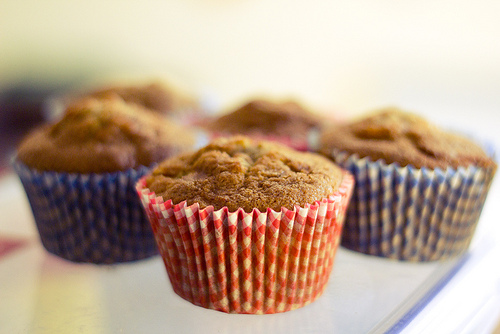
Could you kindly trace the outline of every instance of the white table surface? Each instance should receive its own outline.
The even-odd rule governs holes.
[[[341,248],[338,252],[330,282],[323,296],[309,306],[287,313],[271,315],[230,315],[194,306],[173,293],[161,259],[157,257],[133,263],[108,266],[72,263],[47,253],[39,241],[30,208],[20,183],[16,175],[6,171],[0,178],[0,240],[22,241],[22,245],[0,257],[0,333],[241,333],[267,332],[272,333],[358,333],[394,331],[421,332],[433,332],[437,328],[445,328],[440,333],[452,332],[467,325],[483,329],[494,324],[480,319],[473,319],[473,315],[495,315],[500,309],[500,273],[498,269],[499,247],[495,243],[498,238],[490,233],[489,225],[497,223],[498,182],[494,183],[480,222],[470,253],[459,271],[441,291],[435,289],[455,265],[454,261],[441,263],[405,263],[358,254]]]

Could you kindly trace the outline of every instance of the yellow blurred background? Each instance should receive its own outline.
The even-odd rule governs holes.
[[[491,0],[399,1],[378,0],[328,1],[241,0],[94,1],[68,1],[1,0],[0,5],[0,93],[21,87],[22,94],[42,91],[46,95],[95,83],[106,78],[121,76],[161,76],[177,83],[204,97],[217,107],[225,109],[257,94],[280,96],[295,96],[313,109],[323,112],[334,112],[341,117],[349,117],[381,106],[394,105],[416,112],[451,127],[466,128],[489,135],[495,135],[500,121],[500,2]],[[491,127],[487,129],[471,120],[478,117],[492,117]]]

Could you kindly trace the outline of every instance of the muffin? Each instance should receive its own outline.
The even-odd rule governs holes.
[[[342,241],[343,246],[359,252],[401,260],[422,261],[442,260],[460,255],[467,251],[472,238],[490,185],[496,170],[496,162],[479,145],[464,136],[441,129],[417,115],[394,108],[386,108],[353,122],[332,127],[321,134],[319,151],[353,174],[357,183],[347,215]]]
[[[163,81],[157,81],[142,83],[134,83],[112,84],[95,89],[85,94],[91,97],[102,98],[115,95],[119,96],[128,103],[136,104],[163,115],[178,120],[187,122],[191,118],[199,116],[202,112],[198,99],[176,87]]]
[[[180,89],[173,85],[160,80],[150,81],[137,80],[133,81],[128,80],[124,81],[113,82],[106,85],[97,86],[93,86],[85,90],[72,90],[60,96],[55,96],[49,99],[46,104],[46,117],[49,121],[58,120],[65,111],[68,105],[77,100],[88,98],[104,99],[109,98],[120,98],[125,102],[137,105],[181,123],[186,124],[199,117],[204,114],[204,109],[201,105],[201,101],[196,97]]]
[[[75,262],[110,263],[138,260],[157,254],[157,250],[150,226],[135,192],[135,182],[158,162],[170,156],[193,148],[194,138],[189,131],[169,122],[162,117],[136,105],[129,104],[117,97],[105,99],[86,98],[75,102],[68,107],[64,115],[58,122],[41,126],[28,135],[19,145],[14,165],[26,191],[43,245],[49,252]]]
[[[258,141],[242,136],[216,139],[196,152],[178,155],[159,164],[150,175],[142,178],[137,184],[137,190],[148,215],[173,288],[178,295],[196,305],[229,313],[274,313],[292,310],[312,302],[323,292],[331,271],[342,228],[344,214],[353,184],[352,177],[327,159],[313,153],[299,152],[277,143]]]
[[[322,123],[324,123],[320,117],[309,111],[297,102],[292,100],[288,100],[280,102],[261,99],[254,99],[247,102],[235,110],[221,116],[207,123],[207,128],[217,136],[241,134],[253,137],[253,138],[277,141],[296,149],[304,151],[308,149],[308,137],[319,129]]]

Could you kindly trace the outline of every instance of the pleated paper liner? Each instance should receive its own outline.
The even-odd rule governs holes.
[[[331,153],[334,161],[354,175],[356,185],[347,214],[342,240],[342,246],[362,253],[400,260],[417,261],[429,261],[442,260],[460,255],[467,251],[477,225],[495,170],[488,170],[472,166],[464,168],[442,170],[438,168],[433,170],[426,168],[417,169],[411,166],[401,167],[396,164],[386,164],[381,160],[373,162],[368,158],[361,159],[356,155],[350,155],[344,152],[336,151]]]
[[[151,227],[135,191],[135,184],[139,178],[149,172],[150,168],[142,167],[121,172],[97,174],[80,174],[49,172],[42,172],[30,169],[19,161],[14,161],[13,165],[25,189],[43,246],[50,253],[71,261],[104,264],[133,261],[150,257],[158,253]]]
[[[340,190],[331,196],[315,203],[290,210],[283,208],[280,213],[270,209],[262,213],[255,209],[249,214],[240,209],[230,213],[226,207],[215,212],[212,206],[200,209],[197,203],[188,207],[185,201],[173,206],[171,199],[165,202],[147,189],[144,177],[137,183],[137,190],[147,212],[174,291],[181,297],[198,306],[229,313],[263,314],[289,311],[311,303],[324,291],[331,272],[342,229],[345,212],[353,186],[353,177],[345,174]]]

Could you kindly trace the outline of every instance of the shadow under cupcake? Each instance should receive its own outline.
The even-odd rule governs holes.
[[[344,247],[367,254],[408,261],[435,261],[458,256],[466,252],[473,236],[490,186],[497,167],[492,157],[478,145],[463,136],[444,131],[416,115],[393,108],[388,108],[350,123],[336,126],[324,131],[321,136],[319,151],[353,174],[356,184],[347,214],[342,243]]]

